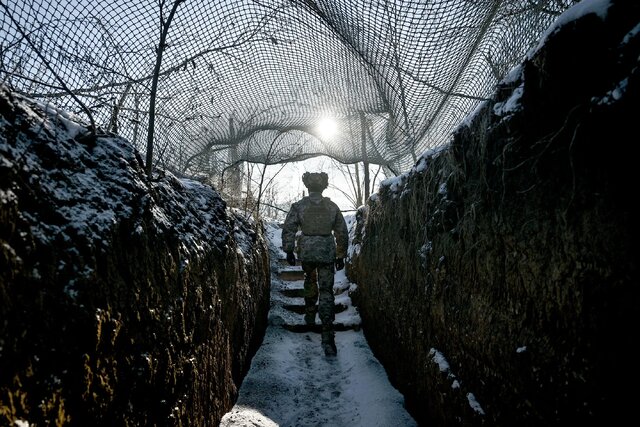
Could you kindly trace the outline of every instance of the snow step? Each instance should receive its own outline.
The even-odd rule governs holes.
[[[305,312],[305,305],[295,304],[288,304],[290,305],[285,305],[282,307],[290,311],[300,314],[304,314]],[[334,304],[334,313],[340,313],[344,311],[348,308],[346,305],[337,303],[339,304]]]
[[[283,324],[282,327],[290,332],[303,333],[309,332],[322,333],[322,325],[317,323],[312,325],[308,325],[304,323],[299,324]],[[334,323],[333,327],[334,331],[344,331],[351,330],[360,331],[360,325],[347,325],[340,323]]]
[[[304,280],[304,271],[300,270],[281,270],[279,273],[279,278],[286,281],[295,281]]]
[[[289,289],[281,289],[280,291],[284,296],[294,298],[304,298],[304,289],[302,288],[293,288]]]
[[[286,259],[279,259],[278,261],[280,265],[288,267],[290,267],[290,265]],[[301,263],[299,259],[296,259],[296,266],[301,266]]]
[[[286,288],[279,290],[280,293],[287,297],[294,298],[304,298],[304,288]],[[334,288],[334,296],[342,295],[344,292],[348,292],[349,288]]]

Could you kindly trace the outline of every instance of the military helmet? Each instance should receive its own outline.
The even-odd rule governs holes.
[[[323,172],[316,173],[306,172],[302,176],[302,181],[309,191],[322,191],[327,188],[328,184],[328,175]]]

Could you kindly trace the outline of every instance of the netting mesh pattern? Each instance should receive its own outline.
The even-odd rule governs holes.
[[[403,171],[412,165],[417,155],[448,142],[452,130],[492,91],[495,84],[519,61],[556,17],[574,2],[567,0],[386,0],[230,0],[226,1],[178,0],[149,1],[145,0],[0,0],[0,80],[13,89],[92,119],[100,129],[128,137],[144,154],[148,146],[150,104],[158,53],[163,53],[159,63],[152,138],[154,163],[185,173],[215,175],[239,160],[272,164],[324,154],[346,163],[362,161],[389,166],[392,170]],[[338,127],[333,135],[321,133],[317,125],[325,116],[334,119]],[[161,35],[166,28],[165,44],[160,45]]]

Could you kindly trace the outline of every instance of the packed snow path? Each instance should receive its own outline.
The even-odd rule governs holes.
[[[336,299],[335,339],[338,352],[336,357],[325,357],[320,342],[320,321],[316,316],[316,326],[307,326],[303,320],[304,301],[302,294],[304,274],[299,266],[291,267],[285,264],[280,246],[280,229],[271,225],[268,230],[272,258],[271,306],[268,325],[262,345],[254,357],[250,369],[241,386],[237,403],[222,419],[220,426],[293,427],[376,427],[401,427],[418,425],[403,407],[404,397],[390,384],[384,369],[373,355],[360,328],[360,317],[349,296],[349,289],[356,287],[345,278],[344,270],[336,272],[334,288]]]

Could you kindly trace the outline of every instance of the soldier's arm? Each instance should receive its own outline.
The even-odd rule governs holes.
[[[295,247],[295,237],[299,227],[299,218],[298,213],[297,204],[294,203],[291,207],[287,215],[283,225],[282,236],[282,247],[283,251],[288,252],[293,252]]]
[[[348,231],[347,227],[346,222],[342,214],[339,209],[336,209],[336,214],[333,227],[333,230],[336,241],[336,258],[344,258],[347,256],[348,244]]]

